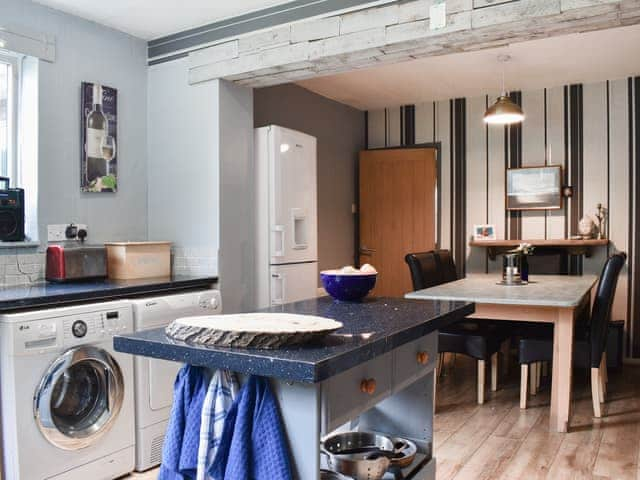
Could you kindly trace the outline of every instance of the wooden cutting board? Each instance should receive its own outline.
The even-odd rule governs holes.
[[[186,317],[177,319],[165,328],[165,332],[170,338],[196,344],[229,347],[275,349],[308,343],[341,328],[344,324],[331,319],[316,316],[281,313],[248,313],[242,314]]]

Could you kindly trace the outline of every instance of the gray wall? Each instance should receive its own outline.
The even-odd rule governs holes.
[[[354,242],[355,236],[355,223],[351,205],[357,202],[357,172],[358,152],[365,148],[365,120],[364,113],[356,109],[323,97],[294,84],[287,84],[254,90],[254,126],[258,127],[274,124],[300,131],[316,137],[318,141],[318,217],[319,269],[323,270],[353,264],[355,252]]]
[[[147,79],[146,42],[108,28],[40,6],[28,0],[1,0],[0,5],[0,26],[9,25],[55,36],[57,57],[55,63],[39,62],[38,216],[40,238],[46,241],[46,224],[72,221],[89,224],[90,240],[98,241],[110,239],[145,239],[147,234],[146,220],[147,214],[146,189],[147,181],[146,158],[146,85]],[[82,81],[95,81],[117,88],[119,95],[118,167],[119,171],[119,191],[115,194],[81,194],[79,185],[80,171],[80,85]]]
[[[254,225],[253,122],[253,90],[217,80],[196,85],[187,84],[187,58],[149,67],[148,114],[149,238],[174,241],[173,268],[175,273],[219,275],[224,313],[249,311],[255,308],[254,253],[255,230]]]
[[[218,115],[219,135],[218,160],[220,167],[220,250],[219,258],[220,286],[225,314],[253,310],[255,306],[255,241],[253,151],[253,90],[237,86],[224,80],[218,81],[219,101]]]
[[[218,274],[219,220],[219,166],[216,152],[219,144],[218,117],[218,82],[213,81],[191,86],[188,82],[188,58],[149,67],[148,77],[148,234],[150,240],[169,240],[173,242],[173,272],[180,274],[209,274],[214,275]]]

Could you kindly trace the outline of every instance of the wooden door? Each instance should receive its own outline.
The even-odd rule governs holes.
[[[369,263],[378,269],[379,274],[374,294],[380,296],[401,296],[413,290],[409,271],[404,259],[407,253],[426,251],[434,249],[436,245],[436,222],[437,152],[435,148],[402,148],[360,151],[360,247],[359,256],[360,264]]]

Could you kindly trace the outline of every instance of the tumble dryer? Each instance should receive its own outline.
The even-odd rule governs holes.
[[[135,380],[136,471],[144,471],[161,463],[162,446],[173,400],[173,386],[176,375],[182,364],[178,363],[144,357],[136,356],[134,360]],[[164,327],[177,318],[190,316],[220,314],[222,309],[220,294],[218,290],[206,290],[179,294],[133,299],[134,325],[135,332]]]

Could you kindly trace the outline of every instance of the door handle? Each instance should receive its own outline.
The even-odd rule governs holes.
[[[281,305],[285,303],[285,279],[284,275],[278,274],[272,274],[272,280],[273,278],[272,287],[272,294],[271,305]],[[276,286],[276,282],[280,282],[280,296],[276,298],[274,294],[273,296],[273,292]]]
[[[272,228],[273,239],[272,254],[273,257],[283,257],[285,254],[285,227],[282,225],[274,225]]]

